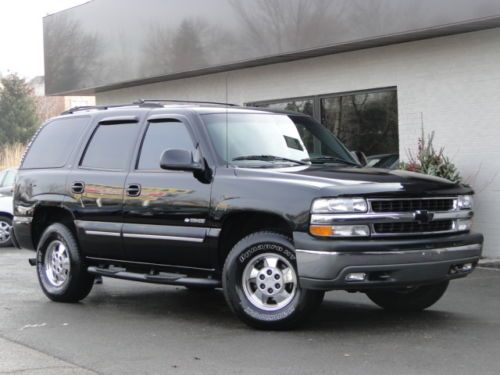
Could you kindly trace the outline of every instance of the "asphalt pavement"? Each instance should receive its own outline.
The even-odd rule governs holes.
[[[286,332],[266,332],[250,329],[233,316],[226,305],[221,291],[195,292],[182,288],[105,279],[103,285],[96,285],[88,298],[78,304],[51,303],[40,290],[34,268],[29,266],[27,260],[34,253],[13,249],[0,249],[0,374],[224,374],[371,374],[500,374],[500,269],[478,269],[468,278],[452,282],[445,296],[426,312],[401,315],[387,313],[375,306],[362,294],[349,294],[345,292],[330,292],[316,315],[302,329]]]

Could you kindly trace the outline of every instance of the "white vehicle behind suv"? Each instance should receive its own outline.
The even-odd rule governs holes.
[[[12,245],[10,231],[12,226],[13,210],[13,203],[12,190],[16,174],[17,174],[17,169],[7,169],[0,172],[0,247],[7,247]]]

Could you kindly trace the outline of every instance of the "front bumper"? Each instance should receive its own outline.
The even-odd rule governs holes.
[[[429,238],[378,240],[324,240],[315,238],[306,233],[294,232],[294,239],[296,248],[298,272],[301,286],[306,289],[331,290],[335,289],[358,290],[385,287],[400,287],[410,285],[422,285],[466,276],[469,272],[461,269],[464,264],[471,263],[475,267],[481,255],[483,239],[481,234],[468,233],[450,236]],[[366,273],[366,278],[361,281],[347,281],[346,276],[352,273]]]

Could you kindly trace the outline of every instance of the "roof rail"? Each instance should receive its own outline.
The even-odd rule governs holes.
[[[175,103],[182,104],[182,103],[191,104],[220,105],[225,106],[238,106],[235,104],[218,102],[204,101],[199,101],[167,99],[139,99],[132,103],[122,104],[106,105],[84,106],[79,106],[73,107],[61,113],[63,115],[74,114],[75,112],[89,110],[106,110],[111,108],[115,108],[133,106],[156,108],[165,106],[161,103]]]
[[[229,106],[233,107],[238,106],[237,104],[221,102],[209,101],[184,100],[174,99],[139,99],[132,104],[137,104],[160,103],[176,103],[183,104],[181,103],[192,104],[197,104],[216,105]]]

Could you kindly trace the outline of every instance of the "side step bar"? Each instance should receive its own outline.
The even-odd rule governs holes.
[[[102,268],[94,266],[90,266],[86,269],[89,273],[102,276],[120,279],[151,283],[171,285],[188,286],[210,287],[217,288],[222,286],[221,281],[207,278],[192,278],[185,275],[179,274],[161,272],[157,274],[153,274],[129,272],[124,268],[115,267],[111,268]]]

